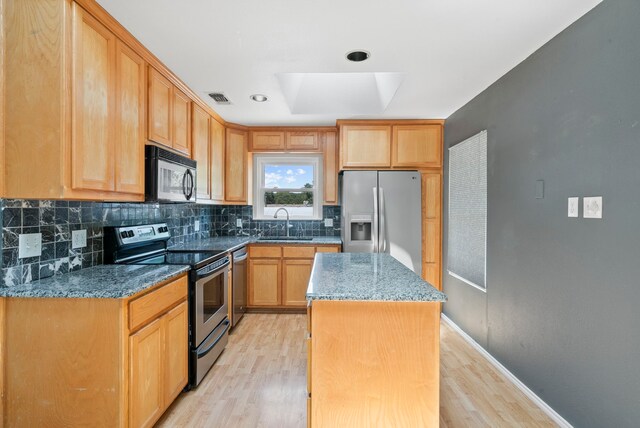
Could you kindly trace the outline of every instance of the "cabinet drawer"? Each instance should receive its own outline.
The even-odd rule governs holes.
[[[335,246],[318,246],[320,247],[316,247],[316,252],[319,253],[335,253],[339,252],[339,247]]]
[[[186,299],[187,295],[187,276],[181,278],[132,301],[129,304],[129,326],[130,330],[134,330],[161,314],[177,302]]]
[[[249,254],[251,258],[281,258],[281,248],[276,246],[251,246],[249,249]]]
[[[283,258],[302,258],[313,259],[315,254],[315,247],[311,246],[289,246],[288,248],[286,245],[283,249]]]

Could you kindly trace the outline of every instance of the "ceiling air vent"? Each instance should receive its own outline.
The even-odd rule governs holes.
[[[218,92],[214,92],[207,94],[218,104],[231,104],[230,100],[222,93]]]

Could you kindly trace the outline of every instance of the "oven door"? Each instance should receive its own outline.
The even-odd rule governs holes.
[[[174,163],[159,159],[157,163],[157,183],[156,196],[157,200],[163,200],[181,202],[189,201],[193,198],[195,191],[195,170],[187,166]]]
[[[228,315],[228,278],[229,262],[211,272],[206,272],[206,267],[196,272],[195,287],[195,295],[193,311],[194,317],[193,333],[195,337],[194,347],[198,347],[207,337]]]

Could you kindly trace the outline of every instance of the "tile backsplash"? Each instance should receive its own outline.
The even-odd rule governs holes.
[[[162,222],[166,222],[172,235],[169,245],[211,236],[273,236],[285,234],[285,220],[252,220],[252,206],[225,206],[186,204],[109,203],[68,201],[0,199],[0,208],[2,212],[2,238],[0,242],[0,285],[11,286],[97,265],[103,264],[103,239],[104,227]],[[340,236],[340,206],[324,206],[323,218],[332,218],[335,226],[326,228],[323,221],[291,221],[292,227],[290,232],[291,236]],[[42,254],[38,257],[18,259],[18,246],[19,234],[42,233]],[[87,230],[87,247],[73,250],[71,243],[71,231],[83,229]],[[195,220],[200,220],[200,231],[195,233]],[[237,227],[237,219],[242,220],[242,227]]]

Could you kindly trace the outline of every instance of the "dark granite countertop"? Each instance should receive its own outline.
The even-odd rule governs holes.
[[[257,237],[214,237],[195,240],[170,247],[171,250],[187,250],[204,251],[208,250],[225,251],[233,251],[248,244],[297,244],[320,245],[341,245],[342,241],[340,237],[326,236],[315,237],[311,240],[261,240]]]
[[[81,270],[61,275],[57,275],[44,279],[26,284],[7,287],[0,287],[0,297],[37,298],[126,298],[162,282],[178,276],[188,271],[190,266],[162,265],[145,266],[141,265],[102,265]]]
[[[306,297],[310,300],[413,301],[438,302],[443,302],[447,301],[447,296],[430,285],[409,269],[388,254],[366,253],[320,253],[316,255]]]

